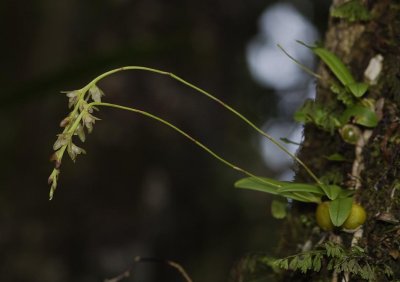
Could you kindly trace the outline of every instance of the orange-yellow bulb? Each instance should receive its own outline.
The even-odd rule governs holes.
[[[353,230],[357,228],[363,224],[366,220],[366,212],[364,208],[360,205],[353,203],[350,214],[342,226],[344,228],[349,230]]]
[[[366,220],[366,212],[364,208],[359,204],[353,203],[351,209],[350,214],[341,227],[348,230],[354,230],[363,224]],[[329,210],[329,206],[330,202],[326,201],[319,204],[316,210],[316,219],[317,223],[322,229],[326,231],[330,231],[334,229],[334,226],[331,220]]]
[[[316,210],[316,219],[317,223],[323,230],[328,231],[333,230],[334,226],[330,218],[329,209],[329,202],[323,202],[319,204]]]

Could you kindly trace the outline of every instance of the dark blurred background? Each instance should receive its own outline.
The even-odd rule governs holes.
[[[283,44],[289,51],[308,65],[314,65],[309,52],[293,42],[297,39],[311,42],[320,38],[326,28],[329,0],[297,1],[223,0],[210,1],[112,0],[88,1],[65,0],[19,1],[3,0],[0,4],[1,37],[0,104],[1,151],[0,194],[0,280],[30,282],[99,281],[114,276],[130,267],[135,256],[171,259],[181,263],[196,282],[228,281],[230,270],[241,257],[254,252],[274,253],[279,237],[280,221],[274,220],[269,211],[270,196],[254,192],[234,189],[232,184],[243,175],[226,167],[171,130],[143,117],[130,113],[101,108],[100,119],[83,145],[88,155],[80,156],[75,164],[65,157],[54,201],[49,201],[47,180],[52,168],[49,158],[56,135],[60,132],[59,121],[68,113],[67,100],[59,91],[78,89],[106,70],[126,65],[142,65],[170,71],[211,92],[278,137],[301,139],[301,130],[292,123],[291,115],[306,97],[312,96],[313,82],[276,48],[277,43]],[[106,94],[105,101],[138,107],[157,114],[176,124],[231,161],[260,175],[288,179],[292,177],[290,160],[279,154],[242,122],[219,106],[169,78],[141,72],[127,72],[113,75],[98,84]],[[182,281],[175,271],[162,265],[150,264],[136,267],[134,276],[124,281]]]

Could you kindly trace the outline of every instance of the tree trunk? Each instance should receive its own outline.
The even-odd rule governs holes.
[[[400,133],[399,114],[400,92],[400,1],[375,0],[363,2],[373,17],[367,21],[351,21],[344,19],[330,18],[325,40],[324,47],[334,53],[346,64],[357,81],[362,81],[367,67],[371,59],[380,53],[383,58],[383,68],[376,85],[370,86],[367,98],[374,99],[377,113],[381,118],[378,125],[372,129],[364,128],[365,144],[351,145],[343,142],[337,130],[332,135],[319,129],[311,124],[305,126],[304,132],[305,138],[298,155],[318,176],[337,177],[342,178],[341,185],[350,189],[357,186],[355,198],[367,211],[367,220],[363,226],[362,234],[358,233],[359,239],[355,244],[363,248],[368,259],[376,266],[376,281],[397,281],[400,277],[400,264],[399,260],[400,244],[400,183]],[[350,248],[354,234],[341,231],[325,232],[316,227],[314,216],[315,207],[308,204],[294,204],[291,213],[285,224],[278,257],[283,257],[299,253],[305,249],[311,249],[323,240],[337,240],[346,249]],[[299,271],[286,271],[279,277],[279,281],[366,281],[354,275],[344,278],[342,274],[335,275],[332,271],[328,271],[325,263],[319,273],[309,270],[305,275]],[[325,65],[321,64],[317,72],[324,78],[318,81],[316,101],[340,107],[335,94],[330,91],[328,82],[336,79]],[[335,162],[327,160],[326,156],[339,152],[350,162]],[[312,182],[301,168],[297,168],[296,180]],[[382,273],[387,265],[393,270],[393,277],[388,277]],[[333,0],[334,7],[346,1]],[[354,175],[354,170],[358,171],[358,175]]]

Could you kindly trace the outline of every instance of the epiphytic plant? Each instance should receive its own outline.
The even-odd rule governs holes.
[[[96,85],[99,81],[114,73],[129,70],[139,70],[146,71],[168,76],[191,88],[220,104],[226,109],[237,116],[263,136],[269,140],[299,163],[310,175],[315,181],[319,181],[312,171],[299,159],[291,153],[279,142],[263,131],[253,123],[237,111],[206,91],[194,85],[171,73],[155,69],[138,66],[128,66],[109,71],[100,75],[94,79],[88,84],[82,88],[77,90],[63,92],[69,99],[68,106],[73,110],[61,121],[60,126],[65,129],[61,133],[57,135],[57,139],[53,146],[54,152],[51,158],[55,165],[48,182],[51,186],[50,191],[50,199],[52,199],[56,188],[64,153],[66,152],[74,162],[79,154],[86,154],[85,150],[74,144],[74,137],[77,135],[81,142],[84,142],[86,138],[86,133],[91,133],[95,123],[98,118],[94,116],[94,111],[98,111],[100,107],[109,107],[129,111],[140,114],[155,120],[173,129],[200,147],[215,158],[233,169],[241,172],[267,185],[273,185],[280,182],[256,176],[224,159],[206,146],[173,124],[153,114],[136,108],[102,102],[102,98],[105,93]],[[318,200],[313,201],[318,203]]]
[[[236,110],[206,91],[171,73],[155,69],[138,66],[128,66],[109,71],[98,76],[81,89],[65,92],[69,100],[69,106],[72,110],[59,124],[65,129],[58,135],[53,147],[54,152],[51,158],[55,165],[48,182],[51,186],[50,191],[50,199],[54,197],[64,153],[66,152],[74,162],[79,154],[85,154],[85,150],[75,144],[76,135],[83,143],[86,138],[86,133],[91,133],[94,125],[98,118],[93,114],[102,107],[108,107],[137,113],[157,121],[173,129],[194,143],[212,156],[232,169],[242,172],[247,177],[236,182],[235,187],[260,191],[299,201],[321,204],[324,199],[328,199],[329,219],[335,227],[341,227],[351,213],[353,202],[352,198],[353,192],[338,186],[324,183],[297,157],[288,151],[281,143],[259,128]],[[201,94],[220,104],[274,144],[301,165],[315,182],[313,183],[300,183],[281,181],[269,178],[257,176],[250,172],[228,161],[190,135],[173,124],[151,113],[136,108],[103,102],[104,92],[97,86],[98,82],[112,74],[129,70],[140,70],[168,76],[189,87]],[[351,92],[356,99],[363,96],[368,87],[364,84],[355,82],[350,73],[338,59],[323,48],[315,47],[309,47],[326,62],[341,82],[346,93]],[[346,123],[350,117],[365,118],[365,112],[369,109],[357,105],[357,110],[352,109],[343,113]],[[363,113],[358,116],[358,112]]]

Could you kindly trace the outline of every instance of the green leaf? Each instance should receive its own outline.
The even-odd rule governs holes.
[[[306,192],[313,193],[319,195],[323,195],[325,194],[321,187],[315,185],[302,183],[283,183],[283,187],[282,187],[278,189],[278,193],[291,192]]]
[[[313,51],[328,67],[340,82],[345,86],[352,84],[356,82],[348,69],[338,57],[333,53],[324,48],[316,46],[309,46],[304,43],[300,41],[296,41],[299,43],[305,46]]]
[[[343,190],[340,186],[334,185],[332,185],[322,184],[321,187],[323,190],[326,196],[331,200],[335,200],[340,194]]]
[[[321,197],[317,196],[314,194],[306,192],[284,192],[279,195],[286,197],[287,198],[288,198],[299,201],[309,203],[320,203],[321,201]]]
[[[291,199],[299,201],[306,202],[320,203],[320,196],[316,196],[315,194],[307,192],[300,192],[302,191],[294,192],[279,192],[279,188],[288,187],[289,190],[292,185],[295,185],[295,183],[279,181],[277,180],[264,177],[257,177],[259,178],[251,177],[247,177],[238,181],[233,185],[237,188],[242,188],[247,189],[269,193],[275,195],[279,195]],[[308,185],[306,184],[299,184],[302,185]]]
[[[367,91],[369,86],[365,83],[354,83],[346,85],[350,91],[355,97],[359,98],[363,96]]]
[[[328,67],[336,77],[342,84],[343,86],[347,87],[354,96],[358,98],[362,97],[368,89],[368,84],[356,82],[348,68],[344,64],[335,54],[331,52],[324,48],[316,46],[309,46],[300,41],[297,41],[301,44],[311,49]],[[346,94],[338,85],[333,85],[331,88],[333,92],[338,94],[340,99],[347,105],[352,103],[350,99],[344,94]]]
[[[271,206],[271,212],[274,218],[278,219],[282,219],[286,217],[287,213],[287,204],[288,203],[277,200],[273,200]]]
[[[330,190],[330,194],[329,197],[331,200],[335,200],[340,194],[343,190],[340,186],[336,185],[328,185]]]
[[[354,190],[342,189],[338,196],[338,198],[346,198],[351,197],[353,196],[355,192]]]
[[[375,112],[368,108],[359,105],[355,105],[346,109],[341,116],[341,120],[343,124],[348,122],[351,118],[354,118],[354,123],[368,127],[375,127],[378,123],[378,118]]]
[[[240,179],[239,181],[235,182],[234,186],[237,188],[240,188],[252,190],[264,192],[276,195],[278,194],[277,189],[278,191],[278,188],[282,187],[281,182],[276,180],[264,177],[257,177],[259,178],[252,177],[248,177],[246,178]]]
[[[338,198],[330,202],[329,207],[329,211],[331,220],[334,226],[341,226],[345,221],[349,215],[351,211],[353,200],[352,198]]]

